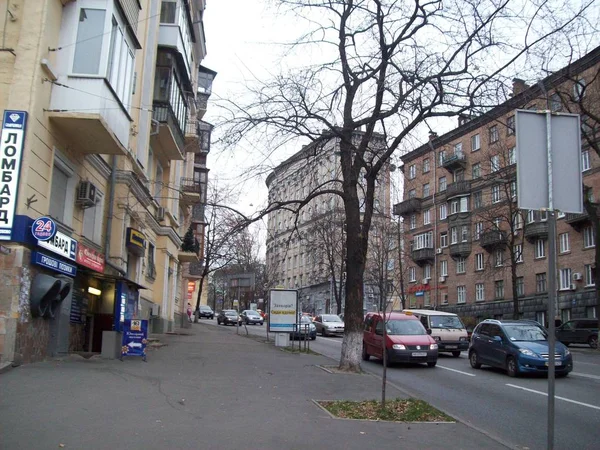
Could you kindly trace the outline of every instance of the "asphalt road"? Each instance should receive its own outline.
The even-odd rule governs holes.
[[[510,378],[503,371],[484,367],[478,371],[470,367],[467,356],[464,352],[459,359],[442,353],[436,367],[430,369],[425,365],[393,366],[387,373],[388,381],[409,393],[430,403],[461,421],[506,443],[515,448],[524,449],[547,449],[548,399],[547,395],[548,381],[546,377],[528,377]],[[574,362],[574,370],[568,377],[556,380],[555,394],[554,449],[598,449],[600,440],[600,354],[584,346],[571,346]],[[315,341],[310,341],[310,349],[336,360],[340,357],[342,338],[318,336]],[[361,364],[364,370],[378,374],[382,372],[382,361],[372,360]],[[247,326],[248,332],[254,335],[266,336],[266,323],[265,326]],[[216,325],[216,321],[202,320],[204,324]],[[230,332],[236,333],[235,327],[229,327]],[[245,334],[243,325],[238,331]]]

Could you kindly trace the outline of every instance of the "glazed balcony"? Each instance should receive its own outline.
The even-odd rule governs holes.
[[[442,166],[449,171],[453,171],[459,169],[465,169],[467,161],[465,154],[461,152],[462,153],[456,153],[448,156],[444,158]]]
[[[421,198],[411,198],[397,204],[393,206],[393,215],[403,216],[417,212],[421,210]]]
[[[540,221],[538,222],[533,222],[525,225],[524,230],[524,236],[528,241],[532,242],[538,239],[548,239],[548,221]]]
[[[461,242],[454,244],[449,245],[449,252],[451,257],[456,258],[463,257],[465,258],[469,256],[471,252],[472,246],[470,241],[465,242]]]
[[[500,230],[490,230],[482,233],[480,237],[480,246],[487,250],[487,251],[491,251],[497,248],[505,247],[507,244],[507,236],[505,232]]]
[[[435,255],[435,251],[433,247],[429,248],[423,248],[411,251],[411,257],[416,264],[422,265],[428,262],[434,261]]]
[[[471,180],[463,180],[448,184],[446,192],[447,199],[452,197],[461,195],[470,194],[471,190]]]

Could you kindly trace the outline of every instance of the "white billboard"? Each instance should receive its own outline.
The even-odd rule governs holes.
[[[280,290],[278,289],[269,291],[268,328],[268,332],[283,333],[289,333],[293,332],[298,319],[298,292],[295,290]]]

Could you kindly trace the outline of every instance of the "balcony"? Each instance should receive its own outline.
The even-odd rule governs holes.
[[[197,280],[201,278],[204,270],[204,265],[202,260],[198,261],[192,262],[186,264],[187,267],[184,267],[183,277],[187,279],[193,280]]]
[[[472,246],[470,241],[465,242],[461,242],[454,244],[449,245],[449,252],[451,257],[456,258],[462,257],[466,258],[470,255]]]
[[[533,222],[525,225],[524,230],[524,236],[529,242],[533,242],[537,239],[547,239],[548,235],[548,221],[540,221],[538,222]]]
[[[465,169],[467,161],[465,154],[461,152],[462,153],[457,153],[448,156],[444,158],[442,166],[447,170],[452,171],[458,169]]]
[[[192,207],[192,222],[197,223],[204,223],[205,221],[205,204],[203,203],[195,203]]]
[[[191,79],[192,69],[191,71],[192,63],[191,47],[186,46],[184,43],[184,38],[182,35],[182,30],[178,24],[165,23],[161,23],[159,30],[158,45],[164,47],[175,50],[178,57],[187,71],[187,77]]]
[[[434,260],[435,254],[434,248],[424,248],[420,249],[411,251],[411,257],[415,263],[421,265]]]
[[[395,215],[402,216],[414,213],[420,211],[421,207],[421,198],[411,198],[404,201],[393,206],[393,214]]]
[[[191,263],[199,261],[199,259],[198,255],[194,252],[188,252],[181,250],[179,250],[178,255],[178,259],[180,263]]]
[[[471,180],[462,180],[447,185],[446,193],[447,199],[452,197],[461,195],[470,194],[471,190]]]
[[[480,246],[487,250],[487,251],[491,251],[497,248],[505,247],[507,244],[507,237],[505,231],[495,230],[489,230],[482,233],[480,237]]]
[[[591,223],[587,212],[581,214],[569,213],[565,215],[565,222],[571,225],[575,230],[580,231],[582,227],[590,224]]]
[[[151,137],[151,145],[156,155],[161,161],[166,163],[170,161],[184,159],[183,152],[185,145],[184,135],[181,129],[177,119],[169,102],[155,100],[153,103],[153,120],[159,122],[158,130],[153,130]]]

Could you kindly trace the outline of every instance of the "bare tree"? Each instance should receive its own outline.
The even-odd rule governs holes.
[[[406,142],[428,118],[456,115],[505,91],[501,74],[534,47],[574,22],[588,4],[575,11],[570,8],[556,8],[551,0],[536,0],[525,2],[474,0],[465,2],[368,0],[280,0],[275,3],[296,13],[299,21],[305,19],[307,33],[288,49],[293,57],[298,52],[314,55],[310,65],[295,68],[282,64],[283,72],[251,89],[253,99],[246,104],[229,103],[225,106],[229,112],[227,138],[234,143],[250,135],[267,136],[271,151],[297,137],[308,138],[317,146],[335,140],[339,142],[342,180],[324,183],[304,196],[297,195],[271,202],[258,216],[284,207],[297,213],[314,198],[324,194],[341,196],[344,205],[346,226],[346,331],[342,345],[340,370],[360,371],[363,311],[363,282],[376,183],[394,152],[404,150]],[[363,175],[365,190],[363,213],[359,191]],[[523,36],[519,43],[514,36]]]

